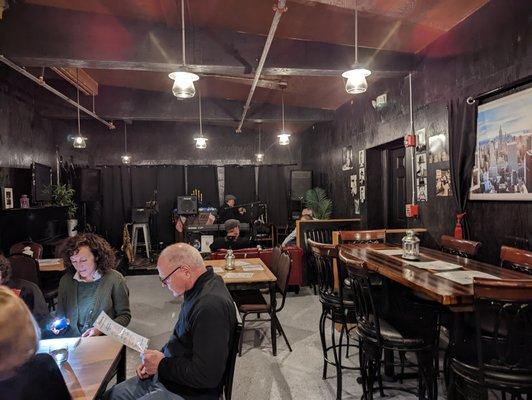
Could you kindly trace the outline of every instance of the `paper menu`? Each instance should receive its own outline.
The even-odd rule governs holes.
[[[261,265],[257,265],[247,264],[242,266],[242,270],[245,272],[258,271],[263,271],[263,267]]]
[[[378,250],[376,249],[372,251],[374,251],[385,255],[391,256],[395,256],[399,255],[399,256],[403,254],[403,250],[401,249],[384,249]]]
[[[438,271],[447,271],[460,269],[463,267],[460,265],[451,263],[439,260],[436,260],[423,262],[409,261],[404,261],[409,264],[418,268],[431,270]]]
[[[219,274],[219,273],[223,273],[224,271],[224,269],[220,267],[213,267],[213,272]]]
[[[247,272],[239,273],[231,272],[227,272],[224,277],[228,279],[248,279],[252,278],[253,274],[254,273]]]
[[[501,279],[495,276],[485,273],[478,271],[473,271],[470,270],[466,271],[458,271],[442,272],[434,274],[443,278],[450,280],[456,283],[464,285],[468,285],[473,284],[473,279],[476,277],[481,278],[494,279],[498,280]]]
[[[112,320],[103,310],[96,320],[93,326],[108,336],[113,338],[130,348],[139,352],[142,352],[147,349],[149,340],[146,338],[126,328]]]

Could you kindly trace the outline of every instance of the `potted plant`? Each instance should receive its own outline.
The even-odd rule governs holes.
[[[327,196],[324,189],[317,187],[306,191],[304,201],[306,207],[312,210],[312,216],[316,219],[324,220],[329,218],[332,212],[332,201]]]
[[[52,194],[52,204],[60,206],[66,206],[68,218],[67,222],[68,234],[70,237],[78,235],[75,229],[77,225],[76,212],[78,207],[74,201],[75,190],[65,184],[60,184],[51,186]]]

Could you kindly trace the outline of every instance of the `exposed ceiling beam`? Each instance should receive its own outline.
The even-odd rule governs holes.
[[[112,120],[174,121],[187,122],[193,122],[198,121],[198,101],[179,101],[170,93],[155,92],[133,89],[103,86],[99,87],[100,93],[96,102],[96,110],[99,116]],[[202,118],[206,123],[226,125],[238,122],[245,102],[208,98],[202,98]],[[332,121],[334,117],[334,111],[292,106],[285,106],[285,119],[288,124],[295,125],[326,121]],[[69,119],[77,117],[75,111],[58,102],[44,93],[36,99],[40,104],[40,112],[45,116],[53,118]],[[247,121],[248,125],[260,122],[280,122],[281,107],[277,105],[267,104],[252,104]]]
[[[25,66],[49,66],[170,72],[181,65],[181,49],[178,32],[163,25],[116,18],[115,16],[93,14],[53,8],[19,4],[13,8],[0,25],[0,53]],[[188,34],[187,52],[190,69],[197,73],[224,75],[251,75],[256,65],[264,44],[264,37],[228,31],[210,31],[197,28],[193,36]],[[309,76],[338,75],[350,67],[353,60],[353,47],[287,39],[279,39],[272,44],[268,61],[264,68],[263,75],[296,75]],[[374,49],[359,48],[359,59],[369,65],[376,75],[383,70],[383,75],[408,73],[418,61],[415,55]]]

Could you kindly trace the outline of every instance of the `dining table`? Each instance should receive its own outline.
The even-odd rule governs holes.
[[[105,390],[109,382],[116,373],[117,383],[125,380],[126,368],[126,355],[125,346],[108,336],[96,336],[92,337],[58,338],[40,340],[38,352],[52,354],[59,349],[68,349],[68,356],[66,360],[58,365],[73,400],[91,400],[99,398]]]
[[[222,278],[229,290],[244,290],[268,288],[269,290],[272,314],[271,321],[275,320],[276,308],[276,284],[277,278],[260,258],[247,258],[243,259],[235,259],[234,270],[226,270],[226,259],[212,260],[206,260],[204,265],[213,267],[214,272]],[[274,357],[277,353],[276,338],[277,338],[275,325],[272,322],[271,327],[272,350]]]

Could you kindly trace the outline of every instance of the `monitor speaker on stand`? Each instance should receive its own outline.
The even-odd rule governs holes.
[[[197,196],[178,196],[177,201],[177,213],[180,215],[194,215],[198,213],[197,200]]]

